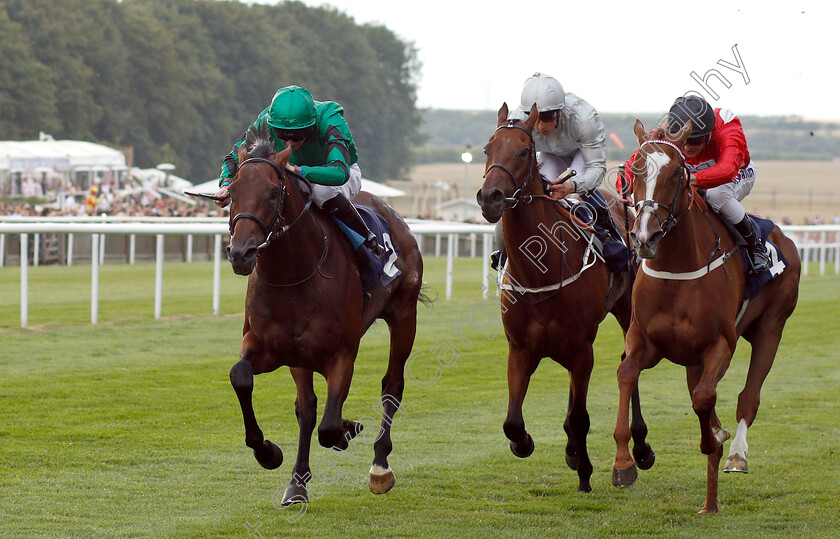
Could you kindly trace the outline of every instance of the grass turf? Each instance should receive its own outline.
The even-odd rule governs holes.
[[[277,536],[433,536],[467,537],[714,536],[733,531],[744,537],[788,536],[835,537],[840,525],[837,496],[840,474],[837,459],[840,371],[836,368],[839,339],[835,317],[840,307],[840,277],[804,277],[799,306],[789,322],[775,364],[765,384],[759,416],[749,434],[750,475],[720,475],[721,514],[699,517],[705,490],[705,457],[699,453],[699,425],[690,405],[682,369],[667,362],[641,374],[642,403],[658,462],[629,489],[617,490],[610,483],[617,392],[614,373],[622,347],[621,332],[611,316],[601,326],[588,402],[592,425],[588,440],[594,468],[592,494],[577,493],[577,476],[563,462],[568,376],[561,367],[546,359],[533,377],[523,414],[537,447],[533,455],[523,460],[512,456],[501,428],[507,406],[506,341],[488,313],[498,313],[493,303],[480,302],[480,260],[457,260],[453,301],[443,300],[445,260],[429,258],[425,277],[440,296],[432,308],[421,307],[412,374],[428,388],[407,383],[403,409],[394,423],[392,463],[398,485],[385,496],[375,497],[366,488],[372,448],[363,438],[349,451],[338,455],[313,443],[312,504],[283,509],[274,506],[289,478],[297,444],[293,383],[286,369],[256,377],[254,395],[256,414],[267,437],[282,446],[287,459],[278,471],[263,471],[245,445],[240,410],[226,375],[238,352],[245,281],[223,268],[221,316],[210,316],[212,266],[204,263],[165,265],[163,320],[153,320],[154,265],[101,267],[99,325],[90,325],[90,267],[30,267],[30,328],[20,330],[18,268],[0,268],[0,536],[218,537]],[[387,327],[379,322],[364,338],[344,416],[352,420],[372,416],[387,358]],[[736,398],[745,380],[749,345],[742,341],[718,393],[718,415],[734,434]],[[437,365],[432,346],[447,334],[463,354]],[[316,376],[320,418],[325,399],[324,380]],[[464,341],[449,332],[458,326]]]

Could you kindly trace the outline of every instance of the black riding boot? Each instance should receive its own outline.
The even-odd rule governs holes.
[[[363,238],[364,238],[364,245],[374,254],[380,258],[384,253],[384,249],[379,244],[376,236],[367,226],[352,203],[344,196],[339,194],[323,203],[322,207],[323,209],[327,211]]]
[[[745,241],[749,252],[751,265],[753,273],[760,273],[767,269],[769,262],[766,252],[760,241],[749,216],[745,215],[743,219],[738,223],[734,225]]]
[[[605,230],[607,234],[622,243],[621,235],[612,219],[609,209],[601,207],[597,207],[596,212],[596,222],[595,224]]]

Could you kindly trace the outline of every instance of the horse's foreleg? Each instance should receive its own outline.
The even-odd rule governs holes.
[[[643,336],[636,326],[631,326],[627,333],[626,342],[626,354],[617,369],[617,376],[619,388],[619,403],[614,438],[616,442],[616,453],[613,465],[612,484],[620,489],[631,485],[636,481],[638,474],[635,459],[630,455],[629,444],[632,434],[629,422],[630,406],[634,393],[638,393],[638,381],[641,370],[654,366],[662,358],[657,356],[657,351],[651,347],[647,345]]]
[[[348,394],[353,373],[356,350],[347,350],[342,352],[332,363],[326,373],[327,385],[327,398],[324,413],[318,429],[319,443],[324,447],[330,447],[340,450],[347,449],[350,441],[361,431],[361,424],[350,421],[345,421],[342,417],[342,408]]]
[[[651,469],[655,462],[655,455],[651,447],[646,441],[648,429],[642,414],[638,383],[631,395],[632,420],[631,418],[630,429],[633,442],[633,457],[638,467],[643,470]],[[617,300],[611,311],[622,328],[625,338],[630,325],[632,308],[631,293],[633,283],[629,282],[627,292]],[[622,351],[621,362],[625,359],[626,353]]]
[[[695,389],[703,375],[703,365],[686,366],[686,378],[689,395],[693,395]],[[710,421],[713,435],[718,442],[722,443],[729,439],[730,433],[724,429],[716,413],[716,409],[711,409]]]
[[[590,425],[590,420],[586,405],[587,392],[593,365],[593,353],[590,345],[584,348],[574,361],[574,368],[571,373],[571,393],[572,397],[570,411],[567,419],[571,431],[575,436],[577,453],[576,457],[577,463],[576,467],[579,477],[579,492],[591,492],[590,480],[593,468],[588,455],[586,440]],[[567,463],[569,457],[567,445]]]
[[[747,431],[755,419],[760,402],[760,394],[761,388],[772,366],[780,341],[783,327],[772,327],[766,330],[760,328],[749,336],[752,347],[750,363],[745,386],[739,395],[736,416],[738,424],[735,436],[730,446],[730,450],[724,466],[724,472],[748,472],[747,459],[748,444],[746,439]]]
[[[716,396],[716,387],[728,368],[733,351],[725,339],[721,337],[716,344],[710,349],[703,361],[703,372],[691,393],[692,405],[700,423],[701,435],[700,449],[702,453],[707,455],[707,482],[706,499],[701,513],[717,512],[718,469],[722,453],[722,444],[725,438],[720,428],[720,424],[715,412]],[[691,369],[687,372],[694,372],[696,377],[696,370]]]
[[[264,439],[263,434],[256,421],[252,403],[252,399],[254,368],[250,359],[251,353],[244,346],[239,361],[233,366],[230,372],[230,380],[239,400],[245,426],[246,436],[246,445],[252,449],[257,460],[264,468],[274,469],[280,466],[283,460],[282,452],[276,444]]]
[[[400,408],[405,384],[404,379],[405,364],[413,346],[416,333],[416,301],[402,309],[396,309],[400,314],[398,319],[389,322],[390,338],[390,348],[388,369],[382,380],[382,390],[380,402],[377,411],[382,417],[380,429],[374,444],[374,457],[369,474],[369,488],[373,494],[382,494],[389,491],[395,485],[395,477],[387,459],[392,450],[392,442],[390,434],[394,416]]]
[[[508,359],[508,368],[509,404],[507,416],[504,422],[503,427],[506,436],[510,441],[510,448],[514,455],[521,458],[525,458],[531,455],[534,449],[534,444],[533,440],[526,430],[522,413],[522,407],[531,377],[537,366],[539,361],[528,356],[523,351],[510,347]]]
[[[313,386],[313,372],[292,367],[290,370],[297,387],[297,394],[295,402],[295,412],[300,430],[298,452],[290,484],[285,490],[281,503],[285,506],[296,503],[309,503],[309,493],[307,484],[312,477],[309,463],[311,438],[316,422],[317,398]]]

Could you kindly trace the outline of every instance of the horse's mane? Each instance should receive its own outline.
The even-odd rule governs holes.
[[[246,134],[246,144],[247,152],[250,157],[268,158],[276,153],[274,150],[274,143],[268,131],[268,127],[264,125],[260,126],[252,126]]]

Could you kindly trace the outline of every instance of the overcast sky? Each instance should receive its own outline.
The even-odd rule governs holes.
[[[575,93],[603,112],[666,112],[675,98],[690,91],[700,92],[715,106],[724,106],[742,115],[799,115],[807,118],[840,120],[840,72],[837,57],[840,52],[840,3],[831,0],[780,2],[698,0],[691,2],[618,2],[538,0],[479,1],[439,0],[303,0],[308,6],[330,5],[354,18],[357,23],[380,23],[416,46],[422,67],[418,90],[418,107],[497,110],[503,101],[517,105],[522,82],[536,70],[556,77],[568,92]],[[708,86],[705,90],[692,76],[692,72]],[[272,5],[279,0],[254,0]]]

